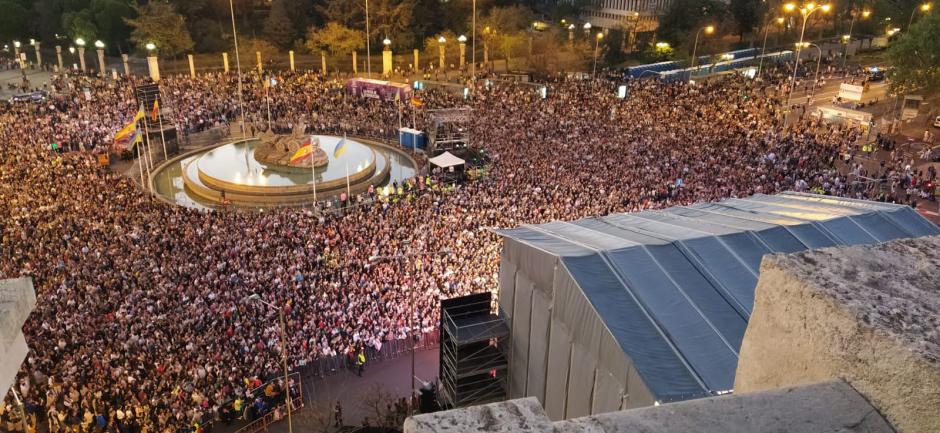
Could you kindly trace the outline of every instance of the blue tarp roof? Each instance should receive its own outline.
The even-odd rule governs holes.
[[[554,222],[499,231],[503,235],[557,256],[634,365],[653,395],[660,401],[673,401],[706,396],[732,389],[740,347],[752,309],[761,259],[766,253],[786,253],[831,246],[879,243],[899,238],[940,235],[940,229],[906,206],[798,193],[785,193],[773,196],[757,195],[749,198],[629,214],[617,214],[568,222]]]

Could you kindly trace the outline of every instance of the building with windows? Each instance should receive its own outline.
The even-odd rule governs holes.
[[[594,0],[592,9],[584,15],[583,19],[598,27],[605,28],[612,28],[621,27],[625,29],[631,34],[656,30],[658,23],[658,16],[664,12],[670,0]]]

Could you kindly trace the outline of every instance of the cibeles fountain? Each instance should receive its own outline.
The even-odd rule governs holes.
[[[252,138],[223,143],[183,154],[156,168],[153,175],[152,188],[160,196],[179,205],[201,208],[213,208],[223,204],[250,207],[301,206],[313,203],[315,193],[317,201],[327,200],[348,191],[355,194],[368,190],[369,186],[378,188],[413,177],[416,171],[416,162],[400,148],[373,140],[328,135],[306,134],[302,123],[289,134],[281,136],[267,131]],[[313,151],[305,157],[293,162],[291,160],[298,150],[309,142],[313,145]],[[344,148],[340,153],[336,151],[340,145]]]

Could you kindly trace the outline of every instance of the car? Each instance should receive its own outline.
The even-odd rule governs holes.
[[[885,73],[884,68],[876,67],[868,68],[867,74],[868,76],[868,81],[875,82],[883,81],[885,78]]]
[[[18,102],[33,102],[37,103],[41,102],[46,99],[48,95],[45,91],[35,91],[37,92],[26,93],[14,95],[10,100],[11,103]]]

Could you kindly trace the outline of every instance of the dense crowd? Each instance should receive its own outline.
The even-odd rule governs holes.
[[[614,81],[551,81],[546,99],[530,88],[478,79],[473,98],[465,101],[442,90],[423,94],[428,107],[468,104],[475,110],[470,127],[474,147],[484,149],[493,161],[488,175],[441,194],[417,194],[391,205],[366,206],[355,212],[319,219],[294,209],[210,212],[171,206],[152,198],[128,177],[99,168],[90,153],[107,147],[115,131],[136,111],[129,82],[71,76],[54,80],[48,102],[5,105],[0,109],[0,278],[32,276],[39,300],[24,329],[31,350],[15,388],[27,403],[29,420],[56,432],[112,431],[157,433],[193,430],[196,424],[243,407],[251,385],[278,374],[280,357],[278,311],[246,298],[254,294],[282,309],[286,317],[289,363],[294,370],[310,362],[435,329],[439,299],[497,288],[500,242],[487,228],[642,210],[794,189],[858,194],[834,167],[839,159],[860,149],[864,136],[859,130],[807,119],[782,128],[778,108],[783,95],[779,87],[733,77],[695,84],[631,81],[628,99],[617,98]],[[269,103],[273,122],[283,126],[303,120],[312,131],[384,137],[399,125],[396,105],[352,98],[342,91],[342,84],[311,74],[284,74],[268,89],[257,75],[245,79],[244,106],[250,124],[264,127]],[[161,85],[179,130],[191,133],[232,122],[240,111],[234,75],[210,74],[197,77],[167,77]],[[0,411],[0,428],[16,431],[18,413],[9,397]],[[437,250],[450,254],[417,254],[405,261],[372,261],[371,257]],[[53,141],[65,147],[79,152],[50,151]]]

